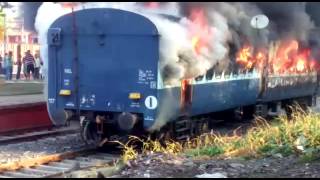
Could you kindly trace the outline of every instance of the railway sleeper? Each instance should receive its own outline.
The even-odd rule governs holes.
[[[66,163],[62,161],[63,162],[51,162],[50,165],[55,167],[70,168],[71,168],[75,165],[67,163]]]
[[[17,178],[37,178],[41,177],[41,175],[37,175],[24,173],[15,171],[11,171],[13,172],[4,172],[3,175],[12,177]]]
[[[25,168],[23,169],[22,169],[19,171],[24,173],[31,174],[38,174],[42,176],[46,176],[52,174],[52,172],[43,170],[36,169],[30,168]]]
[[[15,178],[13,177],[7,176],[0,174],[0,178]]]
[[[89,162],[85,161],[87,162],[74,160],[66,159],[68,160],[64,160],[64,162],[69,163],[73,163],[74,164],[78,162],[80,163],[80,168],[86,167],[89,166],[93,166],[96,164],[93,162]]]
[[[76,160],[79,161],[80,165],[83,161],[85,163],[89,163],[94,166],[99,165],[109,164],[109,163],[113,162],[112,160],[100,159],[102,158],[94,157],[77,157]]]
[[[58,172],[65,171],[69,170],[69,168],[59,167],[47,165],[41,165],[36,168],[38,169],[48,171],[54,172]]]
[[[102,159],[108,161],[112,161],[117,159],[117,157],[116,156],[112,157],[105,156],[94,154],[96,155],[90,155],[90,157],[97,159]]]

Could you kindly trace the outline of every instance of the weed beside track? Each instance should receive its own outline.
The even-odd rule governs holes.
[[[205,156],[220,158],[240,157],[249,158],[265,156],[273,154],[280,153],[285,156],[292,154],[302,155],[303,159],[312,159],[318,156],[320,149],[320,114],[311,111],[305,112],[299,107],[294,107],[290,118],[286,116],[281,116],[270,121],[268,121],[260,117],[256,117],[253,127],[247,130],[246,134],[239,134],[236,129],[232,135],[223,135],[211,132],[183,142],[179,142],[171,140],[162,142],[155,140],[148,139],[146,140],[131,136],[129,142],[121,145],[124,147],[124,152],[122,157],[124,161],[135,159],[138,155],[138,150],[131,145],[133,141],[138,141],[142,144],[140,152],[141,154],[145,154],[158,152],[174,154],[178,154],[182,153],[192,157]]]

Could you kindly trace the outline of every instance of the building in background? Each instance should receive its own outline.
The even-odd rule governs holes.
[[[30,50],[32,54],[34,54],[39,51],[40,47],[37,41],[37,34],[33,31],[25,30],[25,25],[23,13],[23,9],[19,5],[13,6],[4,6],[0,4],[1,7],[0,12],[0,55],[3,57],[6,52],[13,51],[13,61],[16,63],[19,52],[23,58],[25,51]],[[14,65],[13,74],[16,74],[18,66]]]

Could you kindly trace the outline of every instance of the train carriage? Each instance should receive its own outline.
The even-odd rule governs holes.
[[[159,64],[159,43],[161,37],[155,24],[144,16],[131,12],[121,10],[104,8],[82,10],[62,16],[51,25],[48,32],[48,110],[54,124],[63,124],[69,117],[78,117],[82,124],[83,137],[88,140],[103,136],[109,138],[114,135],[153,130],[163,125],[164,122],[176,120],[183,116],[189,117],[232,109],[239,107],[250,106],[257,104],[268,106],[273,102],[278,102],[292,98],[305,97],[309,100],[315,96],[318,84],[317,73],[308,73],[304,75],[288,76],[262,76],[260,72],[254,71],[237,74],[214,74],[211,78],[190,79],[182,80],[180,85],[176,86],[165,85],[162,79]]]

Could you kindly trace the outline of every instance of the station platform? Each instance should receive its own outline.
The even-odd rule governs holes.
[[[0,133],[7,133],[13,131],[41,128],[49,128],[53,126],[51,122],[48,114],[46,102],[45,97],[43,93],[43,83],[38,81],[2,81],[0,84]]]
[[[18,95],[4,96],[0,96],[0,110],[3,109],[14,108],[26,106],[34,104],[45,104],[45,99],[43,94],[33,94],[29,95]]]
[[[43,81],[39,80],[19,80],[5,81],[4,79],[0,79],[0,96],[11,96],[18,95],[37,94],[41,94],[43,93],[44,85]]]

